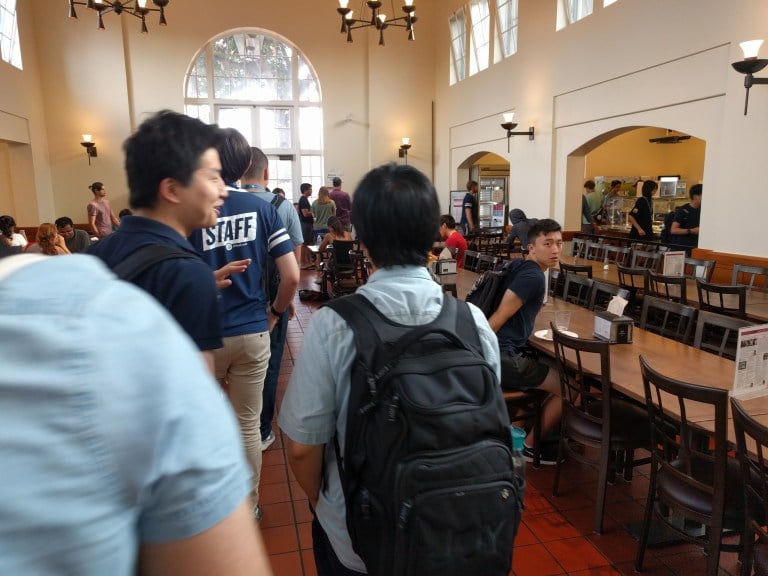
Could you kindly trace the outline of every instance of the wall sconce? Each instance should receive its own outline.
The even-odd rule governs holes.
[[[403,137],[401,147],[400,145],[398,154],[400,158],[405,158],[405,163],[407,166],[408,162],[407,159],[408,155],[408,151],[411,147],[410,138],[406,137]]]
[[[92,141],[92,135],[88,134],[83,134],[82,137],[81,145],[86,148],[86,152],[88,159],[89,166],[90,166],[92,157],[97,157],[97,150],[95,142]]]
[[[534,127],[530,127],[528,131],[522,131],[514,132],[513,130],[517,127],[517,123],[514,122],[514,112],[510,112],[506,113],[503,113],[503,122],[501,126],[506,132],[508,147],[508,153],[510,150],[510,140],[511,136],[522,135],[528,135],[530,141],[534,141]]]
[[[740,46],[743,52],[744,60],[732,63],[732,67],[740,73],[745,74],[744,84],[746,91],[744,111],[746,117],[748,107],[749,91],[752,85],[759,84],[768,84],[768,78],[754,78],[753,74],[760,71],[768,65],[768,59],[761,59],[757,58],[763,39],[741,42]]]

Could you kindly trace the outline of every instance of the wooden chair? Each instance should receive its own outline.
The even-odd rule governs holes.
[[[465,250],[464,257],[464,269],[470,271],[477,272],[477,269],[479,260],[479,252],[472,250]]]
[[[743,542],[741,575],[750,575],[754,564],[756,576],[768,574],[768,534],[765,528],[765,512],[768,508],[768,462],[768,429],[749,415],[737,399],[731,398],[731,410],[736,440],[737,456],[741,464],[743,478],[750,478],[750,482],[745,483],[744,498],[745,522]]]
[[[543,403],[549,394],[546,391],[534,388],[528,390],[508,391],[504,391],[503,395],[511,423],[519,422],[524,423],[529,422],[533,430],[533,446],[534,458],[532,464],[536,469],[540,466],[541,419]]]
[[[690,343],[695,324],[697,309],[687,305],[648,295],[643,300],[640,322],[640,328],[686,344]]]
[[[684,276],[690,279],[700,278],[710,283],[715,268],[716,262],[715,260],[705,260],[686,257],[684,260]]]
[[[629,264],[630,256],[630,249],[627,247],[607,245],[604,251],[604,256],[609,261],[607,262],[625,266]]]
[[[708,283],[697,278],[696,281],[699,306],[699,310],[708,311],[733,316],[740,318],[746,318],[746,286],[731,286]]]
[[[693,345],[695,348],[705,350],[735,361],[737,351],[738,329],[754,324],[746,320],[705,311],[700,311],[697,319]]]
[[[647,290],[648,284],[648,270],[644,268],[634,268],[617,265],[617,273],[619,286],[627,290],[629,294],[629,304],[625,310],[625,314],[637,320],[639,320],[642,303],[642,300]]]
[[[600,242],[591,241],[587,241],[586,246],[586,258],[589,260],[602,261],[604,253],[604,244]]]
[[[651,271],[657,271],[661,257],[661,253],[641,250],[635,250],[633,249],[631,254],[630,265],[633,268],[645,268]]]
[[[577,274],[567,273],[565,277],[563,296],[565,300],[586,308],[588,306],[593,283],[592,279]]]
[[[736,264],[733,268],[731,284],[735,286],[747,286],[748,290],[756,289],[764,291],[768,289],[768,268],[763,268],[759,267]]]
[[[554,345],[560,377],[563,409],[557,462],[553,484],[553,495],[557,496],[563,455],[598,469],[598,481],[593,530],[598,533],[602,531],[607,483],[622,468],[625,476],[629,480],[634,462],[634,449],[647,448],[649,444],[647,416],[640,407],[614,397],[611,380],[610,345],[605,341],[574,338],[561,333],[552,325]],[[597,358],[600,363],[599,375],[586,371],[583,363],[590,358]],[[599,387],[591,387],[584,383],[598,378]],[[590,450],[576,450],[574,445],[587,446]],[[592,459],[595,450],[598,455]]]
[[[336,240],[328,246],[328,261],[324,263],[324,272],[331,287],[330,296],[333,298],[347,294],[353,293],[362,283],[358,273],[357,263],[352,253],[359,244],[356,241]]]
[[[477,257],[478,262],[477,263],[476,272],[481,273],[486,272],[484,271],[494,270],[498,261],[497,257],[486,254],[480,253]],[[466,251],[465,253],[465,260],[466,258]]]
[[[744,528],[744,486],[738,461],[728,457],[727,426],[728,390],[696,385],[669,378],[651,368],[646,358],[641,355],[640,362],[646,400],[647,418],[651,426],[651,452],[652,458],[648,496],[635,566],[637,571],[641,571],[651,522],[654,515],[668,528],[683,538],[705,546],[708,554],[706,572],[707,576],[717,576],[721,549],[734,549],[733,545],[722,544],[723,529],[729,529],[741,533]],[[687,419],[687,412],[694,404],[697,412],[707,409],[714,425],[714,432],[708,432]],[[694,537],[682,530],[674,520],[681,517],[707,526],[705,536]]]
[[[586,240],[581,238],[572,238],[572,256],[577,257],[586,257]]]
[[[629,298],[629,292],[625,289],[615,285],[595,280],[593,282],[592,289],[590,294],[587,309],[595,311],[605,311],[609,303],[614,296],[618,296],[626,300]]]
[[[683,304],[687,304],[687,296],[686,292],[687,284],[687,278],[683,276],[666,276],[649,270],[647,294],[656,297]]]
[[[588,264],[584,265],[573,264],[569,264],[562,262],[559,263],[561,273],[564,275],[570,273],[584,276],[591,279],[593,274],[592,266]]]

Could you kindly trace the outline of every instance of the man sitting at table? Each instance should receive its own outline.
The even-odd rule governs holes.
[[[506,289],[498,308],[489,319],[490,326],[497,334],[501,355],[501,386],[507,390],[524,390],[537,388],[550,393],[543,406],[541,432],[543,436],[557,425],[561,417],[560,384],[557,370],[544,363],[523,354],[527,342],[533,331],[536,317],[542,306],[546,288],[544,271],[558,265],[563,243],[561,226],[553,219],[543,219],[533,223],[528,232],[528,256],[524,263],[506,279]],[[542,449],[540,460],[542,464],[553,466],[556,462],[556,451]],[[525,439],[524,455],[529,462],[533,460],[533,431]]]
[[[441,238],[444,242],[446,247],[451,248],[456,248],[456,252],[457,268],[463,268],[464,254],[467,249],[467,243],[463,236],[456,230],[456,222],[453,216],[449,214],[445,214],[440,217],[440,225],[439,230]]]

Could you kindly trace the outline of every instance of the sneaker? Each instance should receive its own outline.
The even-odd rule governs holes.
[[[266,439],[262,439],[261,444],[261,450],[264,451],[268,449],[272,444],[275,440],[275,435],[273,431],[272,431]]]
[[[262,508],[258,503],[253,509],[253,516],[256,522],[258,523],[262,520],[263,516],[263,512]]]
[[[540,445],[540,465],[552,466],[557,464],[557,445],[545,444]],[[533,463],[534,461],[534,449],[524,445],[523,454],[525,461]],[[564,457],[561,461],[564,461]]]

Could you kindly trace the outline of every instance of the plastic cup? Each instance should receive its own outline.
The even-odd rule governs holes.
[[[557,311],[555,314],[555,324],[556,328],[560,331],[568,331],[570,326],[571,316],[571,311]]]

